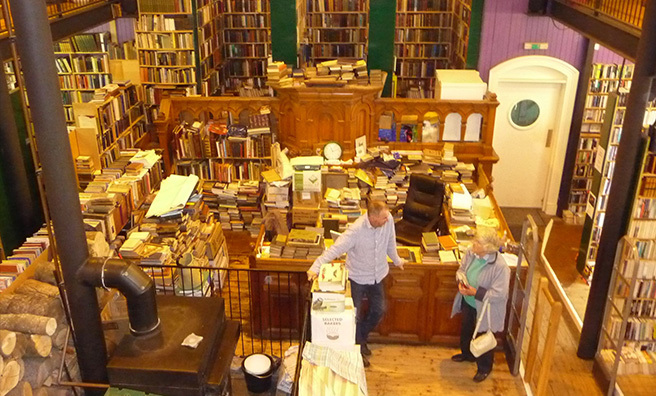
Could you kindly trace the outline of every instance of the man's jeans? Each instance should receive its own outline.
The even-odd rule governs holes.
[[[383,282],[371,285],[363,285],[350,280],[351,284],[351,292],[357,315],[356,338],[356,343],[360,345],[366,344],[369,333],[376,327],[381,320],[386,310],[384,286]],[[362,301],[366,295],[369,305],[366,315],[364,315],[361,309]]]

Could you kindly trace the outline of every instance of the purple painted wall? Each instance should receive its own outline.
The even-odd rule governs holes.
[[[605,47],[599,45],[599,48],[594,52],[593,59],[593,63],[616,64],[621,65],[624,59],[622,56]],[[625,64],[632,64],[634,63],[627,59]]]
[[[481,38],[481,46],[478,69],[483,80],[488,81],[489,69],[502,62],[519,56],[532,55],[543,55],[555,57],[565,61],[581,71],[585,58],[585,38],[575,31],[555,21],[549,17],[527,15],[528,5],[528,0],[487,0],[484,4]],[[523,50],[524,42],[547,42],[549,46],[548,50]]]

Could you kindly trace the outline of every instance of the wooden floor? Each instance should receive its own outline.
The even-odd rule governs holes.
[[[372,344],[371,367],[367,369],[368,393],[373,396],[418,395],[526,395],[521,378],[511,376],[502,353],[498,351],[495,357],[495,367],[490,377],[480,384],[473,383],[472,379],[476,371],[475,365],[470,363],[452,363],[449,357],[459,351],[454,348],[439,346],[414,346],[383,344]],[[592,375],[592,361],[581,360],[576,355],[579,336],[568,318],[563,316],[559,330],[555,356],[550,372],[548,394],[561,396],[582,394],[593,396],[603,395]],[[245,266],[251,246],[243,234],[226,234],[232,266]],[[249,349],[249,337],[244,337],[245,349]],[[531,313],[535,303],[532,297]],[[532,319],[532,312],[529,316],[529,324]]]

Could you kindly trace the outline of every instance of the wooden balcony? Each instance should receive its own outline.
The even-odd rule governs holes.
[[[645,9],[646,0],[552,0],[551,5],[550,16],[576,30],[587,37],[617,52],[630,59],[635,60],[638,43],[641,32]]]

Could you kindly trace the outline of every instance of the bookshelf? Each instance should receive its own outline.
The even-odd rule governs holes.
[[[105,168],[119,157],[121,150],[136,147],[146,134],[146,120],[143,102],[139,100],[136,87],[132,85],[120,87],[114,91],[109,93],[102,99],[97,99],[84,103],[75,103],[73,107],[75,114],[75,123],[80,155],[90,156],[93,163],[101,168]]]
[[[224,48],[224,58],[226,63],[225,78],[225,88],[228,93],[244,93],[243,88],[253,88],[262,94],[266,91],[266,77],[267,59],[271,53],[271,33],[270,0],[251,0],[242,2],[236,1],[226,1],[222,24]]]
[[[190,125],[184,123],[177,126],[173,133],[173,144],[175,155],[175,161],[176,173],[184,175],[194,174],[203,179],[229,183],[234,181],[251,180],[259,181],[262,172],[271,165],[271,145],[273,141],[268,114],[258,114],[249,116],[249,125],[243,128],[241,132],[234,132],[229,117],[219,120],[211,120],[207,124],[197,121]]]
[[[195,3],[190,0],[138,0],[139,15],[135,22],[135,40],[139,63],[143,91],[142,96],[147,106],[158,106],[162,97],[166,91],[175,96],[193,95],[197,93],[197,52]]]
[[[608,394],[615,394],[615,384],[619,385],[624,394],[635,394],[637,389],[645,390],[656,385],[656,334],[653,330],[656,320],[656,299],[653,292],[656,287],[656,260],[643,255],[639,250],[636,238],[624,237],[621,241],[614,267],[608,294],[598,350],[595,361],[595,369],[600,370],[608,383]]]
[[[303,39],[308,48],[307,60],[313,65],[329,59],[341,58],[347,60],[356,60],[361,59],[366,60],[367,54],[369,19],[369,0],[337,0],[333,1],[319,0],[306,0],[305,8],[299,16],[303,29]]]
[[[209,96],[220,93],[223,77],[223,42],[221,33],[223,26],[221,17],[225,10],[224,0],[196,0],[197,9],[198,59],[202,95]]]
[[[626,91],[622,92],[612,92],[608,94],[606,111],[598,143],[596,147],[595,160],[592,167],[593,176],[586,205],[592,205],[587,211],[581,242],[581,246],[577,260],[577,269],[589,283],[592,279],[598,246],[605,218],[608,196],[612,182],[612,178],[614,171],[616,155],[621,137],[625,108],[621,106],[622,98],[626,96]]]
[[[81,34],[58,42],[54,44],[56,68],[59,76],[61,92],[67,122],[70,126],[75,123],[73,104],[87,102],[93,98],[95,89],[101,88],[112,81],[109,64],[109,33],[98,33],[96,34]]]
[[[625,65],[623,68],[615,64],[608,64],[594,63],[592,67],[592,72],[588,87],[581,130],[577,149],[575,166],[568,201],[568,208],[574,215],[585,216],[586,207],[589,191],[592,187],[593,167],[597,147],[599,140],[609,93],[615,91],[621,87],[629,90],[633,71],[633,65]],[[620,101],[626,100],[624,95]]]
[[[443,0],[430,0],[422,2],[411,0],[397,0],[396,21],[394,52],[396,59],[397,95],[403,97],[434,98],[435,70],[449,68],[451,63],[452,41],[452,29],[454,18],[454,2]]]
[[[472,6],[472,0],[454,0],[453,40],[452,67],[458,69],[464,69],[466,66],[467,54],[469,39],[469,33],[471,20]]]

